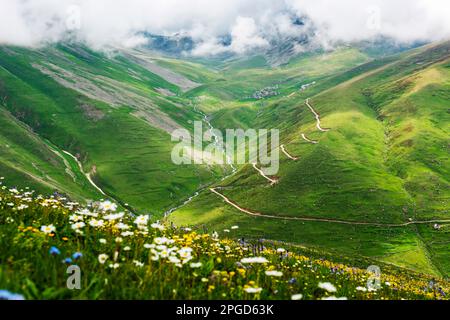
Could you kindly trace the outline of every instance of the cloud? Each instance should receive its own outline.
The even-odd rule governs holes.
[[[177,33],[189,35],[194,39],[196,46],[192,53],[200,55],[228,52],[245,53],[251,50],[269,47],[275,40],[299,36],[314,29],[315,42],[325,46],[338,41],[353,41],[369,39],[379,35],[391,37],[400,42],[441,40],[450,37],[450,6],[447,0],[339,0],[317,0],[313,1],[299,0],[189,0],[168,0],[162,1],[130,0],[0,0],[0,43],[29,46],[34,46],[66,39],[68,37],[80,40],[95,48],[111,45],[135,46],[144,43],[145,39],[136,35],[142,31],[163,35],[171,35]],[[303,18],[307,25],[293,22],[299,17]],[[230,42],[225,45],[222,40],[224,36],[230,36]]]
[[[31,35],[26,25],[23,17],[21,13],[17,4],[3,0],[1,0],[0,5],[0,12],[1,16],[0,21],[0,43],[23,45],[29,44],[32,42]]]
[[[245,53],[249,50],[258,48],[269,47],[269,42],[261,36],[257,26],[253,18],[239,16],[236,21],[231,31],[231,50],[239,54]]]
[[[334,1],[324,0],[317,0],[309,2],[294,0],[289,2],[294,12],[305,14],[311,18],[323,35],[332,40],[354,41],[368,39],[377,35],[392,37],[400,42],[406,42],[420,40],[441,40],[450,36],[450,5],[447,0],[373,0],[369,1],[347,0]]]

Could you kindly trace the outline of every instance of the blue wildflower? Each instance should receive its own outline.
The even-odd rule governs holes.
[[[83,256],[81,252],[75,252],[72,256],[72,257],[74,260],[78,260],[79,259]]]
[[[292,278],[287,282],[290,284],[295,284],[297,282],[296,278]]]
[[[49,254],[54,255],[59,255],[61,253],[59,249],[56,247],[52,246],[49,251]]]
[[[10,291],[4,290],[0,290],[0,300],[25,300],[23,296],[23,295],[18,294],[9,292]]]
[[[72,263],[72,259],[71,258],[67,258],[63,260],[63,263],[67,264],[71,264]]]

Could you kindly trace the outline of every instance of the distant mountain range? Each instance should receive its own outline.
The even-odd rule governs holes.
[[[314,41],[315,34],[313,29],[309,29],[297,36],[279,36],[271,39],[269,48],[257,49],[245,55],[248,56],[260,55],[264,57],[268,65],[274,67],[286,64],[293,58],[302,53],[305,53],[323,50]],[[177,57],[189,57],[198,44],[188,34],[176,34],[169,36],[157,35],[145,32],[140,33],[150,40],[142,47],[168,56]],[[349,43],[335,43],[336,47],[343,46],[357,47],[372,57],[379,57],[386,56],[407,50],[424,45],[426,42],[399,43],[393,39],[381,36],[368,40]],[[221,53],[210,58],[223,61],[238,56],[228,51],[225,53]],[[219,43],[225,47],[230,46],[232,40],[230,35],[224,35],[219,39]],[[301,23],[297,21],[297,24]]]

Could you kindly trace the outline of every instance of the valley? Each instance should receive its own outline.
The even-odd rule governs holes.
[[[450,273],[450,185],[448,133],[450,129],[448,106],[450,99],[450,42],[440,42],[386,56],[369,53],[356,47],[342,47],[327,51],[320,50],[294,57],[287,63],[274,67],[259,56],[212,61],[205,58],[172,57],[148,50],[113,48],[108,52],[97,52],[81,45],[60,44],[38,49],[0,46],[0,172],[8,186],[29,187],[46,194],[59,192],[79,201],[108,198],[130,211],[149,214],[154,221],[162,219],[180,226],[224,233],[232,224],[240,227],[232,236],[238,238],[275,240],[328,251],[337,256],[366,257],[436,276],[448,277]],[[238,165],[227,158],[224,165],[174,165],[170,157],[174,144],[169,134],[180,127],[193,132],[195,121],[202,121],[219,148],[214,130],[275,128],[280,130],[280,169],[277,176],[266,176],[258,163]]]
[[[173,222],[183,225],[194,219],[196,224],[205,225],[219,232],[231,224],[239,224],[242,236],[299,243],[305,246],[330,249],[352,255],[368,255],[390,263],[439,275],[448,275],[448,228],[448,170],[448,150],[445,146],[449,130],[449,119],[446,113],[445,93],[438,88],[434,78],[426,90],[411,95],[407,89],[403,98],[400,84],[420,77],[421,73],[430,74],[429,68],[447,69],[446,76],[440,72],[439,85],[448,88],[448,43],[399,55],[396,62],[389,61],[340,83],[336,87],[324,88],[315,96],[308,91],[309,97],[298,93],[279,100],[288,105],[284,109],[276,99],[271,105],[288,118],[298,117],[297,126],[282,119],[268,107],[259,116],[261,123],[269,123],[264,118],[279,119],[279,127],[287,133],[283,141],[292,153],[300,157],[295,163],[290,157],[281,162],[279,183],[272,186],[262,183],[256,172],[245,167],[233,177],[211,190],[213,194],[202,193],[196,200],[172,215]],[[428,112],[427,104],[422,104],[421,95],[427,95],[430,91],[435,92],[430,100],[435,105],[434,114],[441,112],[440,125],[428,123],[427,135],[417,135],[415,144],[395,145],[391,139],[405,139],[401,132],[394,135],[391,128],[395,120],[384,112],[393,106],[421,104],[410,113],[396,114],[402,118],[416,118],[409,121],[426,123],[426,117],[418,120],[417,116]],[[419,141],[431,138],[441,142],[441,152],[429,151],[439,159],[440,168],[431,169],[433,159],[424,160],[428,151],[403,161],[393,156],[398,152],[406,154],[417,148],[426,147]],[[426,161],[428,168],[420,178],[398,173],[400,162],[404,165],[408,162],[417,166]],[[416,180],[426,190],[436,190],[432,201],[426,205],[420,200],[424,197],[418,194],[411,179]],[[381,83],[378,104],[387,105],[383,111],[366,97],[372,93],[376,83]],[[307,106],[312,115],[302,113],[298,106],[308,97]],[[321,117],[331,131],[321,128]],[[389,84],[397,87],[388,92]],[[435,224],[441,224],[438,232],[435,228]],[[312,109],[311,100],[316,107]]]

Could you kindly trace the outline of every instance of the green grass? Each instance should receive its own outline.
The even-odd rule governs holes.
[[[56,191],[63,192],[73,198],[78,200],[96,198],[101,195],[93,189],[75,166],[70,166],[69,160],[65,163],[63,159],[48,146],[40,137],[35,134],[27,127],[18,121],[2,107],[0,109],[0,136],[1,152],[0,156],[2,169],[1,174],[8,177],[10,184],[20,186],[24,185],[24,181],[31,182],[27,186],[47,193],[51,191]]]
[[[126,212],[122,216],[107,220],[111,214],[115,214],[114,209],[102,209],[102,203],[95,203],[85,209],[58,197],[46,198],[15,190],[8,191],[4,186],[0,193],[0,244],[3,248],[0,252],[0,289],[22,295],[26,299],[199,299],[242,300],[297,299],[312,300],[341,298],[359,300],[384,299],[448,299],[450,284],[444,279],[419,274],[366,258],[354,258],[282,243],[245,241],[240,243],[235,240],[238,233],[231,223],[227,225],[232,231],[226,236],[221,236],[145,222],[136,223],[135,217]],[[80,271],[79,290],[69,290],[67,284],[76,284],[67,272],[68,266],[78,266]],[[365,269],[375,263],[380,267],[381,275],[375,278]],[[379,280],[379,286],[372,288],[367,284],[370,279]],[[120,223],[128,226],[126,234],[116,226]],[[92,222],[102,218],[103,226],[92,226]],[[85,225],[75,225],[73,219],[83,220]],[[261,263],[244,261],[257,257]],[[46,225],[55,228],[45,232]],[[166,255],[166,251],[170,252],[170,259]]]
[[[219,185],[227,187],[221,192],[243,207],[266,214],[285,216],[314,217],[382,223],[399,223],[411,220],[445,219],[449,213],[448,133],[449,129],[448,102],[449,83],[448,70],[448,42],[410,51],[397,56],[373,62],[327,78],[311,91],[289,98],[275,98],[259,110],[258,116],[247,126],[268,128],[277,127],[282,130],[281,138],[290,153],[300,157],[296,163],[281,155],[279,183],[272,187],[250,166],[243,167],[237,174]],[[332,248],[348,254],[371,256],[416,270],[433,274],[449,275],[448,262],[450,251],[423,236],[435,233],[438,238],[443,231],[435,231],[432,225],[392,229],[388,228],[339,226],[325,223],[288,221],[249,217],[231,208],[213,195],[206,194],[173,214],[171,220],[180,225],[204,224],[208,228],[221,230],[227,221],[236,219],[242,226],[242,235],[282,240],[323,248]],[[307,96],[312,97],[311,103],[321,115],[322,126],[332,130],[326,133],[317,132],[314,118],[303,102]],[[310,145],[300,138],[301,133],[319,141],[319,145]],[[239,108],[232,112],[232,117],[239,119]]]
[[[95,182],[112,198],[123,204],[128,203],[134,211],[149,212],[159,218],[166,209],[180,203],[198,190],[219,181],[226,171],[221,167],[175,166],[170,159],[173,143],[162,123],[192,129],[192,121],[202,119],[200,111],[207,114],[213,126],[222,130],[229,128],[279,128],[281,139],[290,153],[300,157],[294,162],[281,154],[279,183],[272,187],[249,165],[240,167],[237,173],[221,183],[224,194],[243,207],[270,215],[324,218],[390,224],[415,220],[446,219],[449,211],[449,171],[448,147],[449,117],[448,108],[450,79],[448,41],[381,58],[364,49],[345,47],[329,52],[318,51],[300,55],[281,67],[272,68],[260,57],[226,59],[222,61],[199,59],[172,59],[155,55],[153,62],[202,85],[187,92],[120,54],[110,56],[81,46],[60,45],[39,50],[7,47],[0,47],[0,90],[1,108],[0,171],[13,185],[30,187],[44,193],[59,190],[79,200],[99,197],[98,192],[89,185],[72,158],[55,154],[66,150],[78,156],[86,172],[92,172]],[[304,245],[349,256],[356,261],[361,255],[436,276],[450,276],[447,224],[438,231],[430,224],[397,228],[348,225],[318,222],[289,221],[250,217],[231,208],[216,196],[205,190],[201,195],[174,213],[169,219],[179,225],[200,226],[209,230],[222,231],[234,223],[241,227],[235,234],[247,238],[263,238]],[[31,63],[54,64],[80,81],[84,80],[96,87],[115,92],[126,98],[115,104],[95,92],[70,89],[32,67]],[[253,92],[275,84],[279,85],[281,95],[258,101],[248,98]],[[332,130],[323,134],[317,131],[314,116],[303,102],[311,97],[311,103],[321,115],[322,125]],[[301,139],[301,133],[319,141],[318,145],[310,144]],[[315,85],[300,93],[299,86],[314,81]],[[175,96],[165,96],[157,88],[171,91]],[[76,179],[66,172],[68,165]],[[150,118],[136,116],[138,112]]]
[[[94,179],[108,194],[123,203],[127,203],[134,209],[159,214],[192,194],[203,185],[216,179],[220,174],[220,168],[177,166],[172,163],[170,156],[173,144],[169,134],[151,126],[143,120],[132,115],[133,108],[126,106],[113,108],[105,103],[90,99],[72,90],[63,87],[28,65],[28,56],[1,54],[0,59],[0,94],[7,97],[6,102],[7,109],[19,120],[23,122],[38,134],[62,150],[67,150],[73,154],[78,154],[87,172],[96,167],[96,173]],[[192,111],[175,112],[176,116],[172,117],[187,126],[189,120],[198,116]],[[102,114],[102,119],[93,119],[79,106],[86,105]],[[169,101],[159,105],[170,115],[172,111],[167,108]],[[98,68],[94,66],[93,73],[97,72]]]

